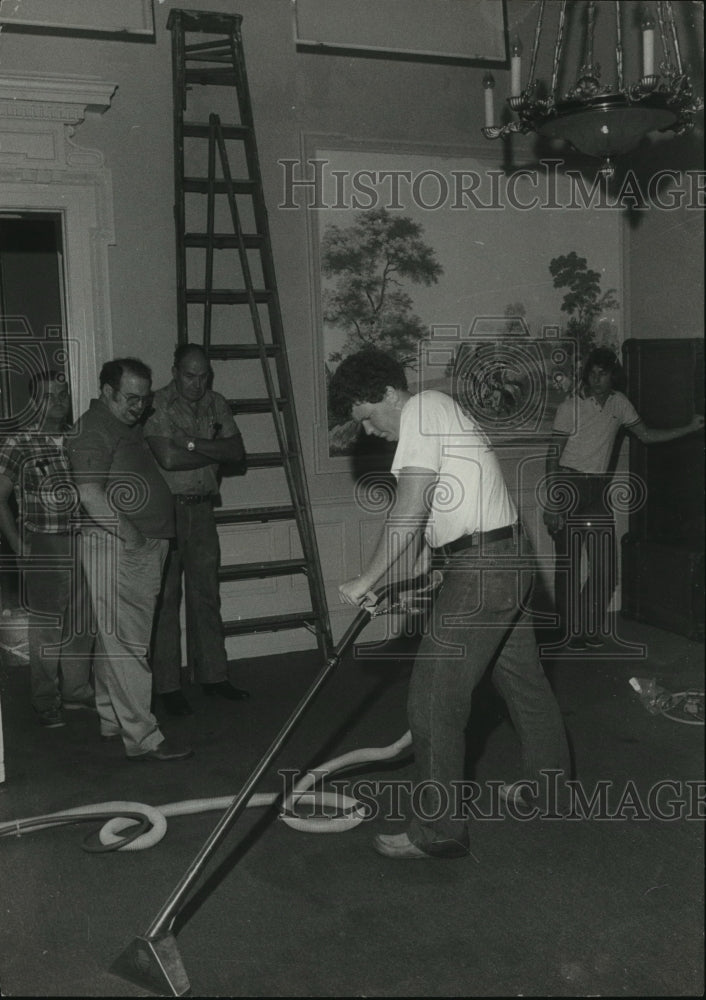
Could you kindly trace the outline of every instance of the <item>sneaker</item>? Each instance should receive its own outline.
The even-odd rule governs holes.
[[[53,708],[39,712],[39,724],[45,728],[57,728],[62,727],[66,724],[60,709],[58,708]]]
[[[450,839],[430,842],[422,849],[411,842],[407,833],[402,833],[391,835],[379,834],[374,838],[373,846],[377,853],[389,858],[400,859],[427,859],[458,858],[465,857],[470,853],[467,846],[458,841]]]
[[[515,783],[513,784],[503,784],[498,789],[499,796],[502,801],[516,805],[528,805],[528,800],[525,794],[525,786],[521,784]]]

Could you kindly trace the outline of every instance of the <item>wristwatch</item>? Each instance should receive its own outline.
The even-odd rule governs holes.
[[[196,446],[195,441],[192,439],[187,441],[186,448],[189,452],[193,452],[195,450]]]

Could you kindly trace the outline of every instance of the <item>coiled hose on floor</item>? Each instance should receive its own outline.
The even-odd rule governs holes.
[[[99,845],[83,843],[84,850],[92,853],[145,850],[157,844],[166,834],[168,818],[212,811],[226,811],[234,801],[235,795],[182,801],[155,806],[129,801],[108,801],[28,818],[0,822],[0,836],[17,836],[55,826],[107,819],[98,834]],[[332,759],[302,776],[282,802],[279,818],[296,830],[313,833],[339,833],[354,828],[366,818],[365,808],[358,800],[337,791],[314,790],[314,786],[325,778],[345,768],[394,759],[412,744],[411,734],[408,730],[397,740],[387,746],[354,750]],[[393,613],[421,614],[427,611],[440,582],[440,573],[433,576],[397,584],[370,595],[370,603],[362,608],[329,662],[329,668],[335,666],[368,622],[377,615]],[[281,793],[256,793],[247,800],[247,808],[270,807],[281,799]],[[384,598],[390,602],[381,610],[378,603]],[[398,598],[394,603],[390,599],[394,593]]]
[[[129,801],[107,801],[33,817],[0,823],[0,836],[18,836],[50,827],[88,821],[108,820],[98,833],[100,846],[90,846],[84,842],[84,849],[93,852],[145,850],[156,845],[166,834],[168,818],[228,809],[235,796],[225,796],[181,801],[155,806]],[[279,819],[296,830],[313,833],[340,833],[353,828],[366,818],[365,808],[358,800],[335,791],[312,790],[316,783],[341,769],[395,758],[411,745],[411,735],[408,730],[400,739],[385,747],[355,750],[328,761],[312,772],[307,772],[294,786],[291,792],[283,799]],[[274,806],[281,797],[280,793],[256,793],[247,802],[248,809]]]

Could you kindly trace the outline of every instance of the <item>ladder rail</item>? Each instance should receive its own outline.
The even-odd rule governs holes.
[[[186,106],[186,89],[184,75],[185,51],[185,43],[183,31],[175,29],[172,33],[172,79],[174,100],[173,106],[174,158],[174,187],[175,193],[174,216],[176,240],[177,333],[179,342],[188,342],[188,320],[186,294],[187,282],[186,247],[180,236],[186,229],[185,193],[180,179],[184,176],[184,113]]]
[[[211,340],[213,293],[214,233],[215,235],[215,146],[216,142],[215,129],[209,121],[208,152],[208,177],[206,241],[205,282],[205,288],[206,298],[204,304],[203,339],[204,348],[208,351]]]

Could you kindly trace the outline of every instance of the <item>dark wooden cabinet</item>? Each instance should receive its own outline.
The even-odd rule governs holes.
[[[704,435],[701,431],[670,442],[646,446],[630,436],[630,474],[639,477],[644,488],[644,503],[629,514],[629,530],[622,540],[622,611],[627,616],[695,639],[704,637]],[[669,340],[627,340],[623,347],[628,395],[648,427],[673,428],[689,423],[696,413],[704,414],[704,341],[693,339]]]

